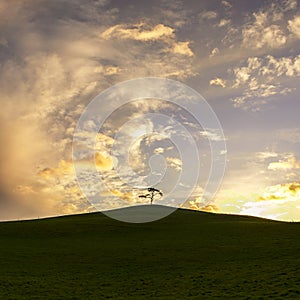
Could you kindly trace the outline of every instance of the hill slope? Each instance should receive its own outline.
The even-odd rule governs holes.
[[[186,210],[178,210],[170,216],[157,222],[141,224],[130,224],[113,220],[99,213],[30,221],[0,223],[0,299],[103,299],[107,298],[124,299],[247,299],[300,299],[299,284],[300,223],[284,223],[249,217],[211,214]]]

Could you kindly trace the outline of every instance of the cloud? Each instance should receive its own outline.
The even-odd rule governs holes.
[[[122,24],[114,25],[104,30],[100,36],[110,45],[113,47],[118,59],[115,63],[113,59],[114,65],[118,65],[119,70],[118,74],[120,79],[127,75],[124,79],[128,79],[128,72],[133,69],[134,63],[135,77],[140,76],[159,76],[181,78],[185,78],[196,74],[196,69],[191,62],[194,54],[190,47],[190,42],[180,40],[176,34],[175,29],[169,26],[163,24],[151,25],[151,22],[146,22],[131,24]],[[123,52],[121,49],[127,49]]]
[[[214,204],[202,205],[196,201],[190,200],[192,201],[189,201],[187,208],[194,210],[204,211],[208,212],[212,212],[215,213],[219,211],[218,206]]]
[[[162,23],[159,16],[155,22],[146,17],[142,23],[140,17],[129,20],[120,15],[119,8],[109,5],[109,1],[84,1],[80,0],[68,1],[49,1],[20,0],[12,2],[2,1],[0,5],[0,23],[2,28],[0,41],[1,53],[0,73],[1,107],[0,117],[1,133],[0,138],[1,144],[7,146],[0,149],[0,194],[5,196],[1,197],[1,210],[10,207],[12,214],[18,212],[23,206],[28,208],[28,214],[37,215],[39,210],[44,214],[84,211],[88,206],[86,199],[81,194],[77,196],[76,180],[68,165],[71,161],[72,151],[72,136],[78,119],[87,103],[101,91],[117,82],[135,77],[150,76],[163,76],[181,79],[196,75],[196,68],[193,64],[193,53],[190,47],[190,42],[181,39],[172,22]],[[109,173],[114,162],[102,148],[104,141],[100,141],[96,161],[101,170]],[[180,18],[178,14],[175,19],[179,22]],[[120,183],[114,176],[115,184]],[[91,121],[87,126],[95,126]],[[27,198],[32,195],[32,202]],[[168,21],[173,18],[169,14]],[[34,196],[39,194],[39,200]]]
[[[300,59],[292,55],[281,59],[277,50],[285,47],[293,52],[290,42],[296,42],[298,22],[293,10],[298,6],[296,1],[280,1],[281,11],[271,6],[259,12],[246,16],[247,24],[240,24],[238,19],[229,26],[225,26],[229,19],[231,3],[222,0],[220,11],[203,11],[202,3],[197,9],[180,1],[164,1],[158,6],[149,8],[150,18],[147,10],[136,14],[124,7],[113,5],[108,1],[56,0],[51,1],[17,0],[13,1],[2,1],[0,5],[0,23],[2,28],[0,42],[1,51],[0,77],[1,103],[0,122],[1,128],[0,141],[3,146],[0,152],[0,188],[1,198],[0,211],[10,207],[12,214],[22,210],[22,214],[39,215],[82,212],[92,208],[78,188],[71,164],[72,137],[76,123],[86,104],[101,91],[117,82],[135,77],[150,76],[166,77],[184,80],[197,74],[205,74],[205,64],[227,69],[232,78],[207,74],[207,78],[212,78],[210,84],[226,88],[214,91],[234,93],[233,104],[240,107],[256,107],[268,101],[268,97],[290,92],[289,87],[282,86],[287,79],[299,79]],[[115,141],[110,133],[126,119],[121,114],[112,123],[107,122],[103,136],[99,135],[95,150],[97,157],[83,158],[79,163],[82,169],[89,170],[96,163],[106,182],[125,195],[122,199],[115,201],[109,196],[103,198],[104,207],[121,205],[130,191],[124,179],[135,181],[135,176],[124,168],[124,178],[118,177],[114,169],[118,162],[108,151]],[[166,137],[159,141],[156,137],[134,145],[132,152],[132,164],[138,173],[149,169],[145,154],[149,149],[155,154],[163,154],[171,159],[177,158],[171,145],[166,143]],[[153,100],[152,111],[146,100],[127,110],[135,117],[140,113],[172,110]],[[290,141],[299,139],[297,133],[281,132],[278,136]],[[86,175],[92,191],[96,191],[98,187],[97,179]],[[129,135],[136,138],[144,129],[136,125]],[[180,165],[177,160],[173,160],[171,182]],[[252,36],[259,39],[258,46],[251,39],[251,28],[262,30]],[[211,27],[191,26],[198,21],[211,23]],[[209,131],[203,137],[218,139],[218,133]],[[226,45],[221,42],[224,34],[234,37]],[[95,127],[97,122],[91,121],[85,123],[86,129]],[[202,57],[202,53],[210,52],[211,61]],[[242,59],[250,54],[253,59],[248,62]],[[170,128],[165,131],[169,138],[173,134]],[[242,36],[242,30],[249,35],[248,40]],[[264,56],[264,52],[273,53],[271,57]],[[275,157],[268,157],[266,163]],[[282,38],[283,33],[287,41]]]
[[[232,7],[232,3],[231,5],[228,1],[222,0],[221,3],[224,7],[229,8],[231,8]]]
[[[218,130],[214,129],[209,129],[208,127],[205,131],[201,131],[200,134],[202,136],[209,139],[209,140],[214,141],[224,141],[224,138],[223,133]]]
[[[35,216],[40,210],[40,215],[52,212],[58,212],[53,207],[53,200],[45,194],[38,194],[35,189],[35,168],[41,163],[40,158],[49,152],[49,146],[44,140],[43,131],[35,126],[31,123],[29,124],[20,118],[14,120],[15,114],[7,108],[3,107],[0,116],[1,131],[0,136],[0,143],[6,147],[1,147],[0,154],[0,193],[1,197],[0,202],[0,219],[3,220],[9,218],[15,219],[23,217]],[[10,105],[16,100],[12,98]],[[21,116],[17,112],[16,116]]]
[[[211,51],[211,52],[209,56],[211,58],[220,53],[220,51],[217,47],[215,48]]]
[[[182,162],[179,158],[171,157],[167,157],[166,159],[169,165],[177,171],[181,171],[182,167]]]
[[[300,55],[297,56],[293,58],[294,57],[285,57],[277,58],[277,59],[270,55],[268,55],[267,57],[266,55],[267,63],[266,65],[262,67],[260,71],[262,75],[285,76],[283,75],[290,77],[296,76],[300,76],[300,67],[299,69],[300,61]]]
[[[136,195],[132,192],[123,192],[119,190],[111,190],[110,193],[125,201],[129,203],[135,203],[137,201],[138,197],[137,195]]]
[[[246,62],[245,66],[237,67],[230,71],[233,75],[234,81],[231,87],[234,89],[242,89],[242,95],[232,99],[236,107],[253,108],[260,108],[258,107],[266,103],[268,98],[275,95],[280,94],[284,95],[293,92],[293,87],[286,87],[282,86],[281,82],[283,78],[294,78],[300,76],[300,56],[292,57],[284,57],[276,58],[271,55],[268,55],[264,57],[249,57]]]
[[[18,185],[14,190],[14,192],[27,195],[36,194],[36,192],[32,186],[26,185]]]
[[[129,192],[133,194],[134,199],[132,203],[144,203],[139,199],[134,196],[138,193],[138,187],[151,186],[157,182],[163,185],[164,194],[171,191],[180,171],[182,167],[182,163],[178,156],[178,152],[172,143],[172,135],[177,133],[172,125],[174,121],[170,118],[170,126],[155,124],[152,123],[151,119],[144,116],[144,114],[150,113],[160,108],[169,115],[178,112],[178,107],[169,105],[165,106],[161,105],[159,100],[154,101],[150,100],[139,100],[122,107],[114,113],[108,121],[113,121],[113,124],[107,123],[110,125],[104,127],[104,133],[108,132],[113,139],[113,141],[103,133],[99,138],[102,144],[94,148],[101,153],[101,166],[103,166],[103,159],[105,164],[100,173],[105,186],[118,191],[112,195],[101,193],[101,201],[96,205],[98,209],[106,209],[120,207],[124,206],[132,198]],[[81,179],[83,177],[88,190],[90,185],[93,190],[89,191],[92,194],[97,193],[97,178],[91,178],[89,174],[82,173]],[[94,122],[88,120],[83,127],[87,130],[94,130],[95,126]],[[113,170],[110,163],[114,163],[114,156],[118,159]],[[112,148],[108,149],[105,145],[106,139]],[[113,159],[104,159],[109,152]],[[80,140],[84,141],[84,134],[80,136]],[[84,163],[80,159],[75,163]],[[90,149],[93,149],[93,145],[88,145]],[[164,154],[163,156],[153,154]],[[120,124],[117,123],[122,118]],[[108,167],[105,166],[108,161]]]
[[[246,48],[262,48],[266,46],[270,48],[279,48],[286,44],[286,35],[279,25],[271,24],[273,25],[267,25],[267,13],[257,13],[259,14],[253,13],[255,20],[252,24],[250,24],[242,30],[243,40],[243,46]]]
[[[208,19],[208,20],[217,18],[217,14],[218,15],[215,11],[204,11],[206,12],[202,12],[200,15],[200,18],[207,19]]]
[[[108,76],[119,74],[122,70],[119,67],[115,66],[108,66],[104,68],[104,72],[103,73]]]
[[[283,1],[282,2],[282,8],[284,11],[288,11],[297,9],[297,0],[285,0]]]
[[[96,152],[95,155],[95,163],[97,168],[101,170],[111,170],[113,167],[113,161],[112,157],[106,154],[104,154],[100,152]]]
[[[296,9],[298,3],[294,1],[283,1],[269,4],[268,6],[264,7],[257,11],[252,13],[250,20],[244,24],[241,31],[242,37],[242,46],[246,49],[258,50],[262,49],[266,52],[268,52],[272,49],[279,49],[288,45],[290,41],[287,30],[288,29],[296,34],[298,21],[296,16],[293,20],[290,20],[288,28],[287,29],[285,21],[287,17],[290,17],[290,11]]]
[[[295,16],[294,19],[288,21],[288,27],[289,31],[293,33],[296,37],[300,38],[300,16]]]
[[[215,85],[220,86],[224,88],[226,87],[226,83],[224,79],[220,78],[215,78],[211,80],[210,81],[210,85]]]
[[[116,25],[105,30],[101,35],[103,38],[108,39],[112,38],[131,39],[139,41],[147,41],[163,39],[174,36],[174,30],[170,27],[163,24],[159,24],[150,29],[147,30],[143,28],[147,24],[143,23],[135,24],[131,26],[123,24],[121,25]]]
[[[280,184],[272,186],[266,188],[264,192],[259,198],[259,200],[263,201],[272,200],[288,200],[296,198],[298,200],[300,200],[300,183],[298,182],[291,182],[293,183]]]
[[[257,152],[256,154],[256,158],[257,158],[262,161],[264,161],[270,158],[273,158],[278,157],[278,153],[271,151],[266,151],[262,152]]]
[[[46,168],[38,172],[37,175],[42,177],[46,179],[52,179],[56,178],[58,179],[66,175],[73,174],[74,174],[74,170],[73,163],[69,161],[61,160],[56,168]]]
[[[272,185],[268,186],[258,193],[247,196],[235,196],[222,201],[217,201],[217,205],[219,209],[219,212],[228,213],[232,213],[255,216],[285,221],[300,221],[300,212],[299,208],[300,200],[300,186],[299,182],[289,182],[287,183]]]
[[[190,56],[190,57],[194,55],[193,51],[191,50],[189,46],[190,42],[178,42],[174,44],[172,51],[173,53],[183,55]]]
[[[164,153],[165,150],[163,149],[165,148],[159,147],[155,149],[154,152],[156,154],[160,154]]]
[[[197,186],[192,193],[189,200],[187,200],[183,205],[182,203],[181,207],[190,209],[195,210],[211,212],[218,212],[219,210],[216,203],[210,202],[208,203],[205,197],[204,189],[200,186]]]
[[[231,22],[231,20],[227,19],[221,19],[218,25],[218,27],[223,27],[229,25]]]
[[[20,195],[30,191],[30,195],[31,202],[26,204],[35,212],[29,216],[33,217],[37,214],[40,216],[48,216],[54,214],[60,214],[81,213],[95,210],[87,201],[85,197],[82,193],[77,183],[74,171],[74,167],[72,161],[61,160],[57,166],[44,168],[36,173],[36,178],[29,190],[25,185],[15,191]],[[38,199],[38,203],[32,203]]]
[[[298,128],[284,128],[276,130],[275,134],[275,138],[280,141],[285,141],[293,144],[298,143],[300,143],[300,129]]]
[[[149,198],[143,198],[138,196],[149,193],[143,189],[133,189],[129,191],[121,188],[119,189],[114,189],[100,193],[106,200],[104,201],[108,204],[107,208],[114,208],[121,207],[125,205],[140,204],[149,204]],[[154,196],[154,201],[158,198]]]
[[[282,170],[284,171],[294,169],[300,169],[300,161],[297,161],[297,160],[294,155],[288,155],[290,156],[285,159],[277,162],[273,162],[268,165],[268,169],[273,171]]]
[[[11,216],[19,214],[23,210],[23,217],[70,213],[73,208],[72,213],[84,211],[86,204],[84,197],[78,198],[73,187],[62,189],[68,176],[64,173],[70,165],[65,163],[70,157],[73,130],[77,117],[81,110],[75,96],[84,101],[89,94],[90,84],[97,73],[93,71],[93,67],[89,67],[89,63],[87,59],[85,66],[74,66],[74,73],[72,64],[66,65],[72,61],[72,57],[64,61],[59,54],[43,54],[39,53],[25,57],[23,61],[21,57],[16,60],[8,59],[1,67],[0,85],[4,87],[1,102],[5,103],[6,99],[10,99],[10,104],[3,106],[1,117],[2,121],[10,127],[5,138],[11,160],[6,159],[5,174],[1,174],[1,182],[8,187],[12,185],[13,194],[9,193],[2,201],[8,206],[13,206]],[[20,189],[21,186],[31,186],[33,193],[30,197],[24,193],[24,189]],[[50,166],[55,165],[57,161],[61,161],[56,169]],[[9,83],[7,80],[11,77],[15,79]],[[1,150],[1,160],[5,152]],[[9,176],[10,185],[6,182]],[[70,181],[75,183],[75,177]],[[73,198],[69,195],[74,192]],[[18,168],[16,172],[14,165]],[[14,200],[17,204],[13,205]]]

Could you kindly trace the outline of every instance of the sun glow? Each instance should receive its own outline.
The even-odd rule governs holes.
[[[300,211],[299,207],[300,203],[300,183],[294,182],[292,183],[275,185],[267,187],[261,195],[254,195],[246,197],[239,197],[217,201],[217,205],[219,209],[219,212],[230,213],[234,212],[238,214],[249,215],[278,220],[287,221],[296,221],[300,220]]]

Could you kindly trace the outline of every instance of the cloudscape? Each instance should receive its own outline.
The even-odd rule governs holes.
[[[203,176],[189,198],[182,204],[175,199],[170,205],[213,212],[251,215],[286,221],[300,221],[300,128],[299,123],[300,101],[299,79],[300,75],[300,15],[299,4],[296,0],[272,1],[205,0],[201,1],[73,0],[20,0],[10,1],[0,0],[0,128],[0,220],[7,220],[89,212],[96,210],[82,192],[77,182],[72,159],[72,143],[75,127],[86,105],[102,91],[122,81],[143,77],[161,77],[179,81],[191,87],[203,96],[215,112],[222,126],[227,148],[221,155],[226,155],[226,170],[222,184],[211,202],[203,202],[203,182],[208,179]],[[149,171],[149,153],[156,155],[152,167],[162,164],[160,157],[164,156],[164,176],[158,187],[167,194],[172,188],[171,184],[182,170],[182,161],[170,139],[174,133],[171,124],[161,126],[164,137],[153,134],[141,139],[137,138],[153,131],[153,121],[141,117],[158,111],[171,115],[178,111],[178,107],[157,99],[135,101],[115,111],[111,122],[109,118],[97,136],[95,161],[96,167],[110,188],[101,191],[102,210],[143,203],[143,199],[138,197],[139,189],[130,189],[124,184],[125,176],[142,186]],[[208,140],[217,141],[223,138],[218,131],[199,129],[187,112],[181,111],[179,121],[187,127],[193,136],[201,136],[197,142],[205,158],[209,152]],[[133,141],[129,155],[131,171],[125,168],[116,173],[118,161],[108,150],[114,145],[120,155],[129,139]],[[83,157],[78,163],[80,168],[89,169],[89,164]],[[209,161],[203,159],[201,168],[209,170]],[[122,127],[117,142],[113,134],[118,127]],[[153,170],[154,177],[160,175],[158,170]],[[92,121],[85,126],[94,126]]]

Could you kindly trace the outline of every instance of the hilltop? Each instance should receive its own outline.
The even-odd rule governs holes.
[[[151,299],[260,299],[294,299],[300,297],[299,284],[300,223],[286,223],[251,217],[216,214],[179,209],[171,215],[159,221],[141,224],[125,223],[111,219],[100,213],[94,213],[37,220],[0,223],[0,299]],[[134,210],[139,208],[127,208],[116,212],[122,214],[134,214]]]

